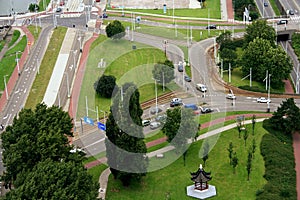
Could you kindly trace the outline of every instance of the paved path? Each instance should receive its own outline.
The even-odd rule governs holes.
[[[297,132],[293,134],[293,142],[294,154],[295,160],[296,180],[297,199],[300,200],[300,133],[298,132]]]

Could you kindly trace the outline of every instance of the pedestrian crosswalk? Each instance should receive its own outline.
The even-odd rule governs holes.
[[[289,18],[293,21],[300,22],[300,14],[299,16],[297,15],[293,16],[292,16]]]

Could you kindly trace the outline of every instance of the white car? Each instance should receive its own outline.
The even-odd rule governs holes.
[[[234,100],[232,99],[236,99],[236,96],[233,94],[227,94],[226,98],[229,99]]]
[[[151,122],[150,125],[150,129],[153,129],[151,130],[159,128],[161,125],[161,123],[159,122]]]
[[[270,103],[271,101],[271,99],[267,99],[264,97],[259,97],[261,98],[257,98],[257,102],[260,103]]]
[[[196,84],[196,89],[197,89],[202,92],[206,92],[207,91],[207,87],[203,84]]]

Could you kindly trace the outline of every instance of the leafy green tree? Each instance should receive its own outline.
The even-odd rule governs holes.
[[[253,158],[254,158],[254,154],[256,150],[256,142],[254,138],[252,141],[252,144],[251,149]]]
[[[223,48],[220,52],[220,57],[222,58],[223,62],[223,68],[224,70],[228,70],[229,68],[229,64],[231,65],[231,69],[233,69],[234,68],[236,63],[237,55],[236,51],[231,49],[225,48]]]
[[[202,158],[202,159],[204,163],[204,168],[206,164],[206,160],[208,159],[208,155],[210,150],[210,148],[209,144],[206,140],[203,145],[202,156],[201,154]]]
[[[242,129],[241,128],[241,124],[239,124],[241,123],[237,124],[238,134],[239,132],[239,139],[241,137],[241,133]]]
[[[254,135],[255,125],[256,121],[256,117],[254,114],[252,117],[252,135]]]
[[[29,11],[32,12],[39,11],[39,7],[38,4],[32,3],[31,3],[28,8]]]
[[[167,60],[163,63],[159,63],[155,64],[153,70],[152,69],[153,78],[157,80],[157,84],[158,83],[162,85],[165,85],[171,82],[175,78],[174,75],[174,66],[172,62],[168,60]]]
[[[77,164],[74,162],[56,162],[50,159],[47,159],[41,162],[40,162],[29,172],[22,171],[17,177],[16,181],[14,183],[15,188],[6,194],[6,198],[4,198],[8,200],[23,199],[36,199],[63,200],[88,199],[92,199],[96,200],[98,193],[99,184],[93,181],[91,175],[87,173],[87,171],[81,164]]]
[[[111,98],[113,92],[116,86],[116,78],[114,76],[110,75],[102,75],[94,84],[94,88],[97,94],[98,94],[102,96],[107,98]]]
[[[287,134],[290,134],[296,131],[300,130],[300,110],[295,103],[294,99],[293,98],[289,98],[282,102],[273,115],[270,119],[270,121],[273,127]]]
[[[266,40],[259,38],[257,38],[250,42],[248,46],[244,51],[241,60],[243,65],[242,68],[243,75],[245,76],[249,74],[250,68],[252,69],[252,80],[262,82],[265,78],[266,71],[268,70],[269,74],[272,74],[271,79],[272,84],[271,84],[273,88],[278,88],[283,85],[282,80],[288,78],[292,67],[291,60],[282,49],[278,48],[273,48],[268,40]]]
[[[247,180],[249,181],[251,169],[252,167],[252,153],[250,150],[248,153],[247,166],[246,164],[247,174]]]
[[[226,47],[226,44],[231,41],[232,41],[232,35],[230,31],[228,30],[226,30],[226,31],[222,33],[216,38],[216,42],[218,43],[220,50],[221,50]]]
[[[114,21],[110,23],[107,25],[105,30],[106,30],[107,37],[114,39],[120,39],[125,36],[125,29],[121,22],[117,20],[114,20]]]
[[[233,143],[231,142],[230,141],[229,146],[227,149],[229,154],[228,154],[230,162],[230,164],[231,164],[233,153]]]
[[[237,152],[234,152],[232,158],[231,164],[233,168],[233,172],[235,175],[235,169],[238,164],[238,159],[236,153]]]
[[[275,47],[276,45],[276,34],[274,28],[271,26],[267,25],[266,20],[256,20],[247,26],[246,31],[246,33],[244,37],[245,39],[245,44],[248,44],[254,40],[254,39],[259,38],[269,41],[272,47]]]
[[[162,130],[166,135],[167,137],[167,141],[171,143],[176,148],[176,152],[178,153],[182,153],[186,150],[187,146],[188,139],[194,138],[195,134],[197,134],[198,123],[194,120],[194,115],[191,109],[187,109],[176,107],[178,108],[167,110],[167,119],[165,124]]]
[[[243,137],[245,146],[246,148],[246,142],[249,135],[247,129],[246,130],[245,128]]]
[[[71,117],[60,108],[56,106],[48,107],[44,104],[38,104],[34,110],[28,109],[23,109],[19,112],[18,117],[15,117],[11,126],[7,126],[6,130],[1,135],[3,151],[3,161],[6,167],[6,171],[3,177],[4,181],[8,182],[16,180],[18,174],[32,170],[38,163],[48,159],[59,162],[62,160],[67,161],[71,160],[75,162],[81,162],[83,158],[82,154],[74,156],[70,151],[73,147],[69,145],[67,136],[72,138],[73,134],[71,131],[73,126]]]
[[[130,184],[133,179],[139,181],[141,177],[146,175],[148,160],[146,156],[147,149],[143,139],[143,134],[142,121],[141,117],[143,112],[139,103],[139,92],[136,86],[132,83],[125,83],[114,96],[112,105],[110,109],[110,113],[106,125],[106,133],[107,139],[105,140],[106,148],[106,156],[108,160],[107,162],[115,178],[120,180],[126,186]],[[120,89],[123,91],[121,95]]]

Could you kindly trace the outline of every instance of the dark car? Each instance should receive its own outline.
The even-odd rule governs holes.
[[[207,29],[217,29],[217,26],[215,25],[210,25],[205,28]]]
[[[279,20],[277,23],[277,25],[288,24],[288,20]]]
[[[289,10],[289,14],[292,15],[294,15],[295,14],[293,10],[291,10],[293,9]]]
[[[178,66],[178,70],[179,72],[183,72],[183,63],[181,62],[179,62]]]
[[[108,15],[105,13],[103,13],[102,18],[108,18]]]
[[[189,76],[185,75],[184,78],[185,81],[190,82],[191,82],[191,78]]]
[[[56,11],[57,12],[61,12],[63,10],[61,8],[57,8]]]
[[[268,7],[268,3],[266,2],[264,2],[264,7]]]

